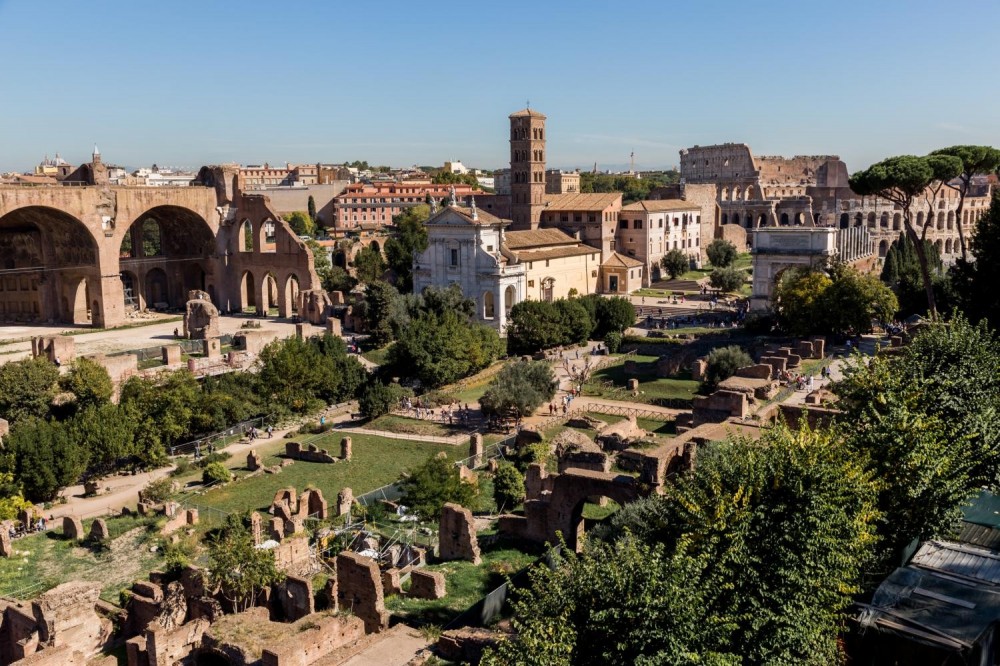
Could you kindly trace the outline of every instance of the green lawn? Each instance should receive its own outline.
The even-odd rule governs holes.
[[[657,357],[634,355],[628,358],[639,363],[639,374],[631,375],[625,374],[624,361],[601,369],[595,373],[584,388],[584,395],[597,396],[612,399],[623,399],[632,402],[670,406],[676,401],[690,402],[700,387],[700,382],[690,379],[689,375],[672,378],[660,378],[656,376],[655,367]],[[633,396],[625,388],[629,378],[639,379],[639,396]],[[604,384],[609,381],[613,382],[613,388],[605,389]]]
[[[444,450],[452,461],[468,456],[468,447],[381,438],[374,436],[352,434],[352,460],[348,462],[320,463],[296,461],[278,474],[263,474],[245,480],[233,482],[190,498],[192,503],[228,512],[243,512],[251,510],[267,510],[278,489],[294,486],[300,493],[308,484],[321,489],[328,502],[333,502],[341,488],[350,487],[357,496],[394,482],[404,470],[420,464],[430,457]],[[335,455],[339,455],[339,444],[344,433],[332,431],[323,435],[297,438],[301,442],[307,442],[328,450]],[[264,443],[256,449],[266,466],[278,465],[282,459],[277,454],[284,453],[285,439]],[[241,456],[227,461],[228,466],[239,470],[245,463],[245,458]]]
[[[435,422],[395,415],[385,415],[368,423],[363,427],[374,430],[380,430],[403,434],[413,434],[445,437],[470,432],[469,427],[461,426],[456,422],[453,426],[436,420]]]
[[[117,604],[120,590],[130,587],[134,580],[145,579],[149,571],[161,566],[163,560],[160,548],[151,553],[149,548],[159,542],[155,525],[165,520],[137,517],[107,519],[111,540],[109,547],[101,549],[90,548],[63,540],[61,528],[15,540],[13,544],[16,554],[10,558],[0,558],[0,596],[14,596],[18,598],[31,598],[61,583],[80,580],[101,582],[102,586],[101,598]],[[89,533],[92,521],[88,520],[83,522],[85,533]]]
[[[362,356],[370,362],[377,365],[381,365],[385,363],[390,346],[392,344],[379,348],[367,349],[362,351]]]
[[[443,572],[446,578],[446,596],[438,600],[424,600],[408,598],[404,594],[386,598],[386,608],[395,615],[420,624],[446,625],[449,621],[469,608],[487,594],[504,583],[507,575],[513,574],[534,562],[544,552],[541,547],[516,548],[506,543],[497,543],[481,548],[482,562],[477,566],[469,562],[459,561],[429,565],[424,570]]]

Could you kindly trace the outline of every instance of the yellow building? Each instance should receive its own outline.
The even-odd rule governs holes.
[[[524,295],[528,299],[549,301],[574,295],[584,295],[597,292],[600,272],[600,250],[588,245],[558,229],[539,229],[535,230],[512,231],[505,233],[505,244],[525,268],[525,284]]]

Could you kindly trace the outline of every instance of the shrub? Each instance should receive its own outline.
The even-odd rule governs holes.
[[[221,463],[231,458],[232,454],[225,452],[214,452],[205,456],[204,456],[196,463],[198,467],[203,469],[214,463]]]
[[[661,261],[661,265],[671,278],[675,279],[689,269],[690,265],[690,260],[686,254],[678,249],[672,249],[664,255]]]
[[[150,483],[143,489],[142,494],[143,498],[147,501],[155,503],[160,503],[169,499],[172,494],[172,482],[168,479],[161,479]]]
[[[477,489],[472,485],[461,480],[458,467],[445,457],[435,456],[402,477],[400,485],[403,493],[402,502],[424,520],[435,520],[440,517],[443,505],[450,502],[466,506],[476,497]]]
[[[231,472],[220,462],[213,462],[205,467],[202,476],[203,483],[207,485],[214,483],[225,483],[230,481],[232,477]]]
[[[550,364],[544,361],[522,362],[506,364],[492,381],[480,400],[484,414],[503,416],[515,415],[521,417],[527,416],[534,412],[538,407],[552,399],[558,386]]]
[[[706,254],[713,267],[720,268],[725,268],[731,265],[735,260],[737,256],[737,250],[735,246],[732,242],[722,239],[714,239],[706,248]]]
[[[175,469],[170,472],[170,475],[174,477],[182,476],[190,471],[194,465],[186,458],[179,458],[176,462]]]
[[[385,385],[378,381],[374,381],[365,387],[359,399],[359,406],[362,416],[369,419],[374,419],[390,412],[393,407],[397,406],[402,398],[408,395],[412,395],[412,391],[396,384]]]
[[[514,465],[508,462],[503,462],[498,467],[493,480],[493,493],[495,502],[499,510],[511,510],[525,499],[525,489],[523,476]]]
[[[745,281],[746,274],[744,271],[731,267],[725,268],[716,268],[710,275],[710,283],[712,287],[728,293],[738,291]]]
[[[710,388],[714,388],[718,383],[734,375],[738,369],[752,364],[753,360],[741,347],[734,345],[713,350],[708,357],[705,378],[705,385]]]
[[[610,332],[605,337],[604,341],[609,353],[616,353],[620,350],[623,338],[622,334],[618,332]]]

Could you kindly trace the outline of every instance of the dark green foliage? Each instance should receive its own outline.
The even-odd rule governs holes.
[[[59,376],[59,370],[42,356],[30,359],[8,362],[0,366],[0,414],[14,427],[20,420],[31,417],[43,418],[47,415]]]
[[[976,321],[984,319],[994,328],[1000,327],[1000,292],[997,287],[1000,283],[1000,192],[995,191],[989,209],[976,223],[972,244],[975,259],[974,263],[959,262],[954,271],[962,309]]]
[[[359,399],[359,408],[363,418],[374,419],[389,413],[394,407],[398,406],[398,400],[392,388],[378,381],[371,381],[362,390]]]
[[[617,332],[611,332],[605,335],[604,340],[605,345],[610,353],[618,353],[621,347],[623,337],[621,333]]]
[[[307,202],[307,211],[309,218],[315,222],[317,218],[317,213],[315,200],[313,195],[309,195]]]
[[[132,377],[122,385],[120,405],[130,410],[142,419],[141,428],[155,436],[167,446],[177,444],[189,437],[193,429],[192,425],[201,397],[200,387],[195,377],[187,370],[169,373],[166,377],[148,378]]]
[[[690,269],[690,258],[682,251],[676,248],[668,251],[661,259],[661,266],[667,273],[671,279],[675,279]]]
[[[844,409],[843,435],[851,447],[867,458],[879,482],[879,507],[886,519],[878,526],[882,546],[876,573],[882,574],[898,564],[899,551],[913,539],[947,535],[958,519],[960,506],[981,487],[997,485],[1000,462],[1000,343],[983,325],[973,326],[960,317],[948,323],[934,324],[923,331],[897,356],[877,357],[867,364],[857,363],[835,387]]]
[[[707,359],[707,366],[704,380],[707,387],[714,388],[720,382],[734,375],[739,368],[754,364],[752,359],[740,346],[732,345],[726,347],[718,348],[711,351]]]
[[[392,285],[380,280],[368,282],[365,290],[364,315],[368,330],[378,346],[383,346],[392,341],[394,333],[392,323],[392,318],[395,302],[399,297],[399,293]]]
[[[284,220],[288,223],[293,232],[297,235],[302,236],[312,236],[315,231],[315,225],[314,216],[300,211],[295,211],[284,216]]]
[[[710,275],[709,279],[712,287],[725,293],[736,292],[743,286],[747,275],[745,271],[733,267],[715,268]]]
[[[272,342],[263,349],[259,358],[258,386],[260,394],[271,408],[296,413],[305,413],[317,408],[325,403],[332,404],[355,397],[366,375],[356,358],[347,355],[345,344],[342,339],[327,335],[304,340],[293,337]]]
[[[548,362],[543,361],[521,362],[506,364],[492,381],[480,400],[483,412],[488,415],[525,417],[533,413],[537,408],[551,400],[554,396],[558,383]]]
[[[652,190],[663,185],[679,182],[679,172],[678,171],[643,172],[641,179],[625,174],[603,174],[587,172],[582,172],[580,189],[582,193],[596,193],[619,192],[623,193],[623,204],[628,204],[647,199]]]
[[[432,176],[432,183],[437,184],[466,184],[478,189],[478,180],[473,173],[460,174],[440,169]]]
[[[357,253],[354,258],[352,264],[355,269],[358,280],[362,283],[367,285],[381,279],[387,268],[387,265],[380,252],[372,246],[366,246]]]
[[[229,516],[225,526],[209,544],[209,579],[212,587],[220,589],[221,593],[234,607],[237,612],[241,612],[252,606],[261,591],[282,579],[282,575],[276,568],[272,550],[255,548],[251,533],[238,516]]]
[[[965,200],[968,195],[972,185],[972,180],[975,176],[997,172],[1000,167],[1000,151],[991,146],[971,145],[957,145],[933,151],[930,155],[945,155],[957,158],[962,162],[962,170],[958,177],[957,182],[949,181],[947,185],[959,193],[959,203],[956,213],[956,219],[960,222],[956,225],[959,235],[962,255],[959,259],[963,262],[967,262],[969,244],[965,236],[962,223]]]
[[[502,462],[498,466],[493,479],[493,496],[499,512],[510,511],[524,500],[525,496],[524,478],[520,471],[512,464],[508,462]]]
[[[541,301],[523,301],[514,305],[510,312],[507,334],[508,352],[512,354],[529,354],[552,347],[576,344],[586,342],[594,329],[594,322],[582,299],[559,299],[553,302]],[[590,301],[597,308],[596,301]]]
[[[912,240],[905,233],[901,233],[898,239],[891,244],[887,252],[881,275],[882,281],[890,287],[896,295],[899,303],[899,313],[904,317],[914,314],[927,314],[927,302],[922,280],[919,258]],[[942,270],[942,262],[937,246],[928,241],[923,241],[924,251],[937,295],[942,295],[945,280]]]
[[[167,478],[151,482],[143,489],[142,494],[143,498],[150,502],[157,503],[161,503],[167,501],[172,495],[172,488],[173,482]]]
[[[142,420],[128,408],[108,403],[103,405],[88,407],[67,423],[75,439],[88,453],[89,460],[88,473],[98,476],[108,474],[124,466],[145,466],[160,461],[163,456],[163,450],[157,438],[142,437],[137,430]],[[152,450],[145,448],[152,445]]]
[[[396,229],[395,234],[385,242],[385,252],[388,265],[395,275],[396,285],[401,293],[408,293],[412,291],[412,270],[414,258],[428,248],[428,235],[425,223],[431,213],[427,205],[420,205],[407,209],[392,219]]]
[[[427,312],[410,321],[409,325],[402,330],[396,342],[388,351],[386,364],[391,372],[398,376],[417,379],[423,386],[433,388],[457,381],[486,367],[499,358],[503,351],[503,344],[495,330],[490,327],[472,324],[458,312],[451,311],[441,314]]]
[[[728,267],[734,262],[737,257],[737,248],[732,242],[722,239],[714,239],[705,249],[708,258],[713,267],[720,268],[724,268]]]
[[[592,294],[576,299],[587,311],[593,323],[592,338],[600,340],[605,339],[608,333],[613,332],[621,333],[626,329],[634,324],[636,320],[636,314],[634,306],[628,298],[618,296],[606,297],[596,294]]]
[[[77,441],[69,427],[61,423],[31,419],[21,421],[4,443],[13,455],[15,477],[21,484],[26,498],[33,502],[52,501],[61,488],[76,483],[86,468],[88,461],[88,453],[84,446]]]
[[[212,484],[226,483],[230,481],[232,476],[229,470],[220,462],[212,462],[205,466],[202,475],[202,480],[205,485]]]
[[[898,302],[892,291],[873,275],[860,273],[850,265],[838,264],[829,269],[829,275],[819,270],[806,268],[786,270],[774,291],[774,308],[782,329],[790,334],[802,336],[813,334],[856,335],[870,332],[874,322],[890,322],[898,308]]]
[[[423,465],[404,474],[399,482],[403,493],[402,502],[424,520],[438,520],[444,503],[455,503],[467,507],[477,495],[475,487],[461,480],[458,467],[442,455],[429,458]]]
[[[60,383],[63,390],[73,393],[76,397],[77,409],[100,406],[109,402],[113,392],[113,385],[106,369],[102,366],[87,358],[80,358],[75,360],[68,374],[61,378]]]
[[[532,572],[530,587],[519,595],[514,605],[516,638],[497,647],[482,663],[492,664],[831,664],[838,659],[837,637],[843,611],[850,602],[869,552],[874,514],[871,480],[835,438],[806,430],[795,434],[780,426],[765,433],[761,441],[739,440],[721,444],[691,472],[666,487],[667,494],[625,507],[612,519],[619,527],[606,535],[614,544],[589,543],[583,556],[570,555],[553,570],[540,566]],[[633,535],[627,528],[633,525],[641,529]]]

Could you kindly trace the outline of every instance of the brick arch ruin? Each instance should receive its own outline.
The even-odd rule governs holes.
[[[591,498],[605,497],[623,505],[652,494],[651,486],[632,476],[582,469],[570,468],[560,474],[546,475],[540,466],[532,465],[526,478],[527,498],[524,505],[524,516],[505,515],[500,517],[499,529],[502,533],[541,543],[558,544],[561,535],[568,547],[575,550],[579,548],[583,525],[582,514],[583,505]]]

